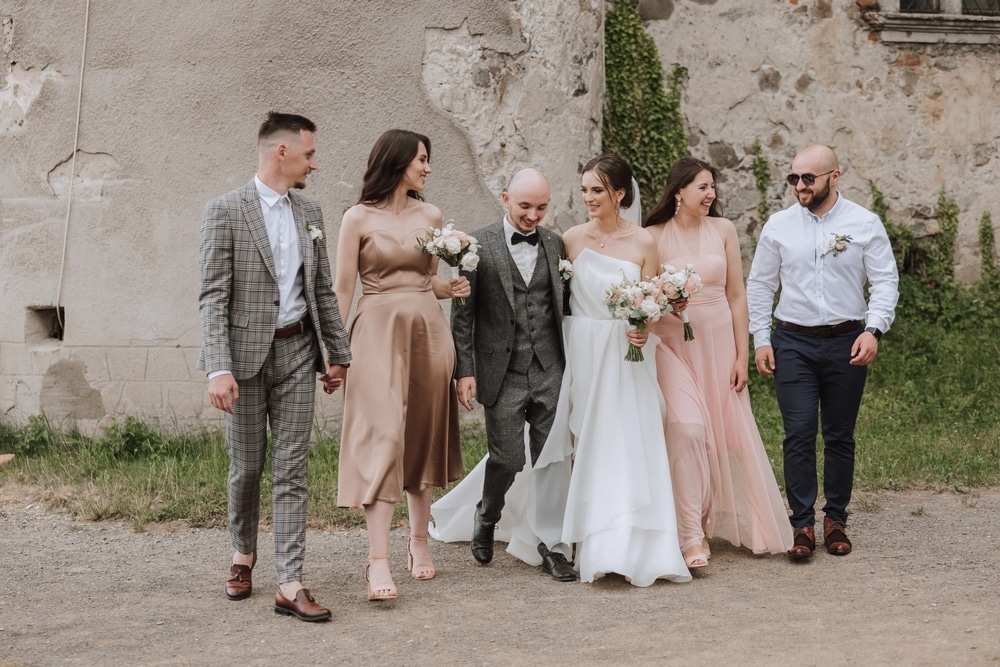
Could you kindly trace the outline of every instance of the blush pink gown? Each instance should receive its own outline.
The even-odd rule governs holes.
[[[688,248],[672,222],[665,224],[658,246],[659,262],[679,268],[692,263],[703,279],[703,291],[689,300],[688,312],[695,339],[685,342],[681,320],[671,315],[662,318],[651,329],[661,339],[656,349],[657,376],[667,407],[665,434],[673,484],[681,548],[685,550],[700,543],[704,537],[718,537],[757,553],[783,553],[792,546],[792,534],[786,510],[750,407],[747,389],[740,393],[730,388],[730,373],[736,358],[732,313],[725,292],[727,265],[723,240],[712,224],[702,219],[698,248]]]

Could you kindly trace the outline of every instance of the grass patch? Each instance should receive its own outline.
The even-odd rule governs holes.
[[[972,487],[1000,484],[1000,388],[998,326],[991,318],[983,326],[958,328],[929,324],[915,318],[899,321],[881,343],[879,356],[871,369],[857,428],[856,504],[859,508],[866,497],[877,505],[878,491],[920,488],[966,490]],[[0,424],[0,452],[14,452],[19,456],[0,470],[0,484],[19,483],[40,488],[41,500],[53,508],[66,510],[84,520],[115,519],[129,521],[138,529],[150,522],[183,521],[192,526],[225,526],[228,459],[220,432],[160,435],[133,419],[112,428],[103,438],[91,438],[48,422],[44,417],[33,417],[22,427]],[[336,507],[339,443],[318,431],[310,456],[309,525],[316,528],[363,526],[363,512]],[[778,483],[783,486],[781,448],[783,430],[771,379],[751,371],[750,393],[755,415]],[[471,469],[487,451],[483,427],[471,421],[463,425],[462,440],[466,467]],[[262,488],[262,521],[271,522],[270,477],[265,473]],[[396,524],[406,524],[406,504],[397,505]],[[821,439],[818,446],[819,470],[823,470]]]
[[[227,502],[226,489],[229,461],[221,432],[207,431],[190,434],[158,435],[133,418],[109,430],[103,438],[90,438],[74,430],[64,431],[42,417],[32,417],[27,425],[17,428],[0,423],[0,452],[16,452],[15,460],[0,470],[0,484],[14,483],[38,487],[41,501],[51,508],[67,511],[83,520],[124,520],[140,531],[147,523],[181,521],[196,527],[227,525]],[[309,525],[314,528],[351,527],[364,525],[363,511],[336,507],[339,443],[318,433],[309,457]],[[468,468],[474,466],[487,450],[483,429],[472,422],[463,428],[463,454]],[[266,472],[262,480],[261,520],[269,525],[272,515],[270,475]],[[396,518],[399,525],[406,521],[406,503],[398,504]],[[265,463],[265,472],[270,470],[270,460]],[[436,498],[446,492],[438,489]]]

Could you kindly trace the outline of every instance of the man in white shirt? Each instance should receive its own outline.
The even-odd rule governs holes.
[[[352,356],[334,292],[319,204],[292,189],[304,189],[308,175],[316,169],[314,124],[302,116],[270,112],[258,132],[258,171],[251,182],[206,204],[201,227],[201,290],[199,303],[203,344],[198,366],[208,374],[210,403],[225,413],[225,445],[230,458],[228,515],[234,554],[224,591],[231,600],[242,600],[252,594],[252,571],[256,561],[261,479],[267,448],[267,431],[270,426],[274,509],[275,561],[279,578],[274,611],[308,621],[329,620],[331,612],[317,603],[302,583],[306,531],[307,459],[314,412],[317,371],[328,393],[340,387]]]
[[[746,286],[757,371],[775,377],[775,389],[784,424],[784,477],[795,541],[789,555],[793,561],[809,560],[815,550],[816,438],[820,415],[824,447],[824,544],[829,554],[846,555],[853,549],[846,533],[847,509],[852,494],[855,454],[854,430],[870,362],[875,359],[882,334],[891,326],[898,297],[898,275],[889,239],[879,216],[842,197],[836,188],[841,173],[835,151],[824,145],[810,145],[795,156],[788,179],[799,202],[771,216],[761,233]],[[777,325],[771,332],[772,306],[777,289],[781,294],[773,315]],[[868,303],[863,296],[866,284],[871,288]]]

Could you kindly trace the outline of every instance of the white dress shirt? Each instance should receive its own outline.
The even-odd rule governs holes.
[[[520,230],[513,226],[505,215],[503,222],[505,239],[507,246],[516,265],[525,283],[530,284],[537,261],[538,253],[538,247],[525,242],[514,245],[511,240],[513,233],[523,234]],[[524,236],[532,236],[538,234],[536,230]]]
[[[299,237],[287,192],[284,196],[278,194],[267,186],[255,175],[255,182],[259,196],[268,238],[274,261],[276,278],[278,283],[280,304],[276,328],[281,328],[298,322],[305,316],[307,309],[304,293],[301,268],[303,263],[299,243]]]
[[[898,296],[898,274],[890,243],[882,222],[876,214],[842,197],[838,191],[835,206],[820,218],[798,203],[771,216],[763,228],[756,249],[747,283],[747,294],[750,322],[755,348],[770,345],[771,318],[774,293],[781,290],[774,317],[779,320],[807,327],[839,324],[851,320],[864,320],[867,326],[886,332],[892,323]],[[850,240],[840,252],[830,247],[836,238],[849,236]],[[864,290],[866,283],[870,285],[869,302],[865,303]]]

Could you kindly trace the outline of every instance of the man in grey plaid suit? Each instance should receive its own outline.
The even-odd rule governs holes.
[[[331,612],[317,603],[301,582],[305,548],[307,497],[307,458],[314,413],[317,371],[329,394],[341,385],[351,358],[349,344],[332,285],[321,210],[318,203],[292,190],[304,188],[307,176],[318,167],[315,158],[314,123],[301,116],[270,112],[258,132],[258,172],[249,183],[206,204],[201,227],[201,286],[199,306],[203,341],[198,367],[208,373],[210,403],[225,412],[225,444],[230,457],[228,514],[234,552],[225,594],[235,601],[251,595],[251,573],[256,560],[261,478],[266,454],[268,424],[271,429],[275,548],[278,583],[274,611],[309,621],[329,620]]]
[[[452,308],[452,327],[457,353],[456,377],[459,402],[472,411],[472,399],[484,404],[489,456],[486,463],[483,496],[476,509],[471,546],[473,557],[484,566],[493,559],[494,530],[505,503],[505,495],[526,462],[524,429],[526,423],[533,465],[541,451],[554,420],[565,362],[560,329],[564,310],[564,285],[557,266],[566,253],[560,235],[539,226],[548,208],[551,192],[546,178],[537,170],[525,169],[515,174],[501,198],[507,212],[503,220],[473,233],[480,244],[480,261],[476,270],[468,275],[472,292],[465,306]],[[567,545],[538,543],[543,569],[558,581],[575,581],[576,573],[566,558]]]

